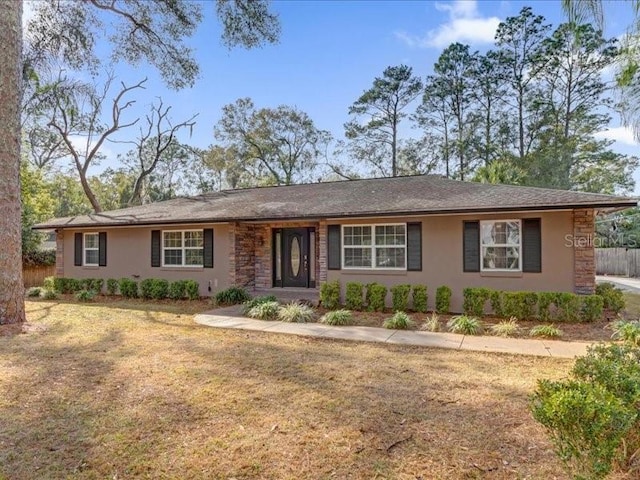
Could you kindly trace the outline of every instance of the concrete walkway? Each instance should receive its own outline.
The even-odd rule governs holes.
[[[633,293],[640,293],[640,279],[636,278],[625,277],[619,276],[600,275],[596,276],[596,283],[603,283],[607,282],[612,283],[623,290]]]
[[[461,350],[492,352],[563,358],[571,358],[584,355],[590,343],[531,339],[515,339],[487,336],[467,336],[458,334],[417,331],[387,330],[383,328],[356,326],[330,326],[318,323],[288,323],[276,321],[264,321],[245,318],[240,313],[240,306],[215,309],[195,316],[195,321],[200,324],[218,328],[237,329],[345,340],[431,347]]]

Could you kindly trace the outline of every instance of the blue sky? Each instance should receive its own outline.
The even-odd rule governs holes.
[[[195,146],[205,147],[214,142],[213,127],[220,117],[222,106],[242,97],[251,97],[257,107],[274,107],[282,104],[295,106],[309,114],[319,128],[331,131],[336,138],[342,138],[348,107],[387,66],[403,63],[413,67],[415,73],[423,77],[431,73],[433,65],[443,48],[455,41],[466,43],[481,51],[491,47],[497,24],[506,17],[517,15],[523,6],[531,5],[536,13],[544,15],[549,23],[556,25],[565,19],[559,1],[428,1],[308,1],[281,0],[273,2],[272,9],[280,15],[282,27],[280,43],[249,51],[240,49],[228,50],[220,43],[220,27],[215,18],[213,2],[205,2],[205,20],[189,42],[201,67],[200,77],[193,88],[175,92],[165,88],[154,69],[145,65],[134,68],[124,65],[118,67],[115,74],[128,84],[149,76],[146,92],[137,99],[140,106],[148,105],[156,97],[161,97],[166,105],[172,105],[172,118],[177,122],[199,113],[192,137],[183,136],[182,140]],[[606,34],[613,37],[622,34],[632,18],[629,2],[605,1]],[[629,133],[618,127],[619,119],[613,113],[612,130],[608,135],[618,139],[616,150],[637,155],[637,148]],[[110,145],[111,153],[119,151],[118,145]]]

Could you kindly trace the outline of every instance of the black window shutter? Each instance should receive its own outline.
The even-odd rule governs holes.
[[[463,246],[463,272],[480,272],[480,234],[479,221],[464,221]]]
[[[537,273],[541,272],[541,222],[540,218],[523,219],[522,246],[523,250],[522,255],[522,272]]]
[[[327,244],[327,261],[329,270],[341,270],[341,225],[328,225]]]
[[[161,230],[151,230],[151,267],[161,267]]]
[[[83,266],[83,233],[74,233],[74,266]]]
[[[107,266],[107,232],[99,232],[99,266]]]
[[[203,238],[204,242],[203,245],[204,249],[203,256],[203,264],[204,268],[214,268],[214,233],[213,229],[204,229],[203,234]]]
[[[407,271],[422,271],[422,259],[421,255],[422,251],[422,242],[421,240],[422,224],[419,222],[407,224]]]

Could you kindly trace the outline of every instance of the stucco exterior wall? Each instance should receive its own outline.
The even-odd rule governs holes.
[[[422,272],[401,271],[369,270],[327,270],[327,281],[339,280],[344,288],[346,282],[355,281],[364,283],[377,282],[390,286],[403,283],[428,285],[429,309],[434,309],[436,287],[447,284],[452,290],[451,311],[460,312],[462,308],[462,290],[466,287],[483,287],[512,291],[530,290],[535,291],[574,291],[574,250],[568,238],[574,233],[573,211],[559,211],[546,213],[477,215],[435,216],[382,220],[350,220],[330,221],[326,223],[344,225],[382,223],[422,222]],[[469,220],[520,219],[525,218],[541,218],[542,273],[482,272],[463,272],[463,221]]]
[[[201,296],[207,296],[230,286],[229,275],[230,262],[229,225],[224,224],[204,225],[174,226],[163,228],[158,227],[102,228],[87,230],[65,230],[61,240],[64,254],[63,263],[64,276],[71,278],[120,278],[125,277],[141,280],[148,278],[162,278],[172,281],[182,279],[191,279],[199,282]],[[186,230],[201,228],[214,228],[214,268],[190,267],[151,267],[151,230]],[[88,232],[107,231],[107,266],[101,267],[74,266],[74,233],[79,231]],[[212,292],[208,291],[210,281]],[[58,251],[62,250],[58,244]]]

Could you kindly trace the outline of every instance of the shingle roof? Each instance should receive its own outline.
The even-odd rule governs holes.
[[[380,216],[526,210],[546,210],[587,207],[598,208],[626,208],[636,206],[637,200],[624,197],[532,187],[484,184],[458,181],[432,175],[369,179],[286,186],[267,187],[222,191],[191,197],[180,198],[139,206],[87,215],[54,219],[37,225],[38,229],[102,226],[192,223],[237,221]]]

